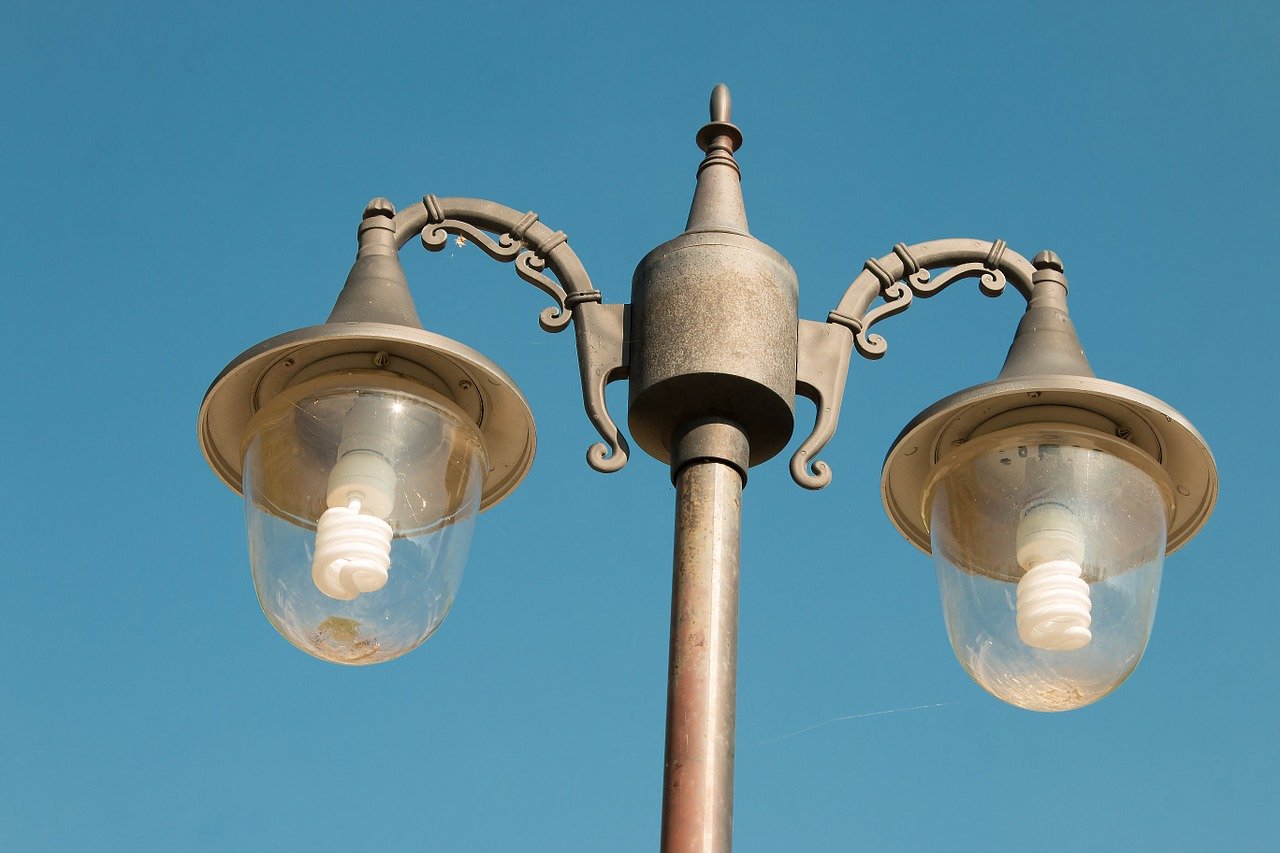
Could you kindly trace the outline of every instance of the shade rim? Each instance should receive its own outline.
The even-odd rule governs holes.
[[[1175,552],[1199,531],[1211,515],[1217,496],[1217,468],[1206,442],[1183,415],[1159,399],[1129,386],[1088,376],[1049,375],[996,380],[961,390],[927,407],[903,429],[886,454],[881,481],[882,501],[890,520],[903,536],[924,553],[931,553],[930,536],[922,513],[923,493],[933,470],[957,442],[964,444],[983,423],[1023,408],[1051,406],[1066,412],[1078,411],[1082,425],[1095,425],[1101,417],[1163,468],[1173,485],[1174,513],[1169,530],[1166,555]]]
[[[536,447],[536,428],[530,407],[514,381],[490,359],[457,341],[423,330],[399,325],[363,322],[323,324],[294,330],[269,338],[241,353],[222,370],[205,393],[197,420],[198,441],[205,459],[218,477],[237,494],[243,494],[242,440],[251,418],[276,394],[264,381],[286,379],[285,374],[300,375],[317,362],[339,355],[369,353],[371,369],[376,369],[375,356],[399,359],[439,378],[456,404],[476,423],[489,463],[482,488],[480,512],[506,498],[526,476],[532,464]]]

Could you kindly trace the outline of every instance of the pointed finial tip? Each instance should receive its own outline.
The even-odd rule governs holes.
[[[710,121],[715,122],[722,122],[727,123],[731,121],[731,111],[732,103],[729,89],[726,84],[720,83],[715,86],[712,92],[710,100]]]
[[[732,160],[732,153],[742,146],[742,132],[731,123],[731,96],[727,86],[722,83],[714,87],[710,100],[710,122],[701,128],[696,137],[697,144],[705,152],[709,152],[715,140],[722,138],[728,140],[725,152]]]

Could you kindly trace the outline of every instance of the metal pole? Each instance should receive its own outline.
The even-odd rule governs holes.
[[[733,792],[741,499],[746,440],[737,426],[719,422],[692,429],[681,442],[672,464],[694,457],[676,470],[676,519],[661,850],[669,853],[726,853],[731,849]],[[727,436],[740,452],[716,455],[742,458],[740,467],[698,453]]]

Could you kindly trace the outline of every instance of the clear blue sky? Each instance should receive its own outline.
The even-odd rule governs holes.
[[[1096,371],[1169,400],[1206,435],[1221,465],[1222,501],[1204,533],[1168,561],[1152,645],[1130,682],[1100,704],[1059,716],[1018,711],[987,696],[959,669],[945,640],[932,563],[896,535],[878,503],[879,464],[896,431],[927,403],[996,372],[1019,314],[1016,297],[987,301],[966,285],[887,323],[888,357],[854,365],[828,490],[809,494],[791,484],[782,458],[754,471],[745,497],[736,823],[738,850],[1248,850],[1274,846],[1280,826],[1275,519],[1276,313],[1278,17],[1274,4],[884,4],[879,8],[747,3],[713,9],[697,4],[60,4],[13,4],[0,31],[3,317],[4,587],[0,617],[0,847],[10,850],[654,850],[660,805],[673,489],[662,466],[644,456],[610,478],[588,470],[581,455],[595,436],[582,414],[571,338],[538,331],[543,297],[471,248],[404,257],[425,322],[495,358],[521,383],[539,421],[539,459],[522,488],[480,520],[458,603],[441,632],[408,658],[363,670],[327,666],[292,649],[262,618],[250,584],[240,501],[208,471],[195,443],[195,413],[209,381],[236,352],[272,334],[323,320],[349,267],[360,209],[375,194],[407,205],[427,193],[492,197],[565,230],[608,301],[625,301],[635,262],[683,227],[699,155],[693,143],[713,83],[729,82],[746,143],[740,154],[752,232],[787,255],[800,276],[802,316],[824,318],[864,259],[902,242],[953,236],[1002,237],[1024,255],[1052,247],[1067,261],[1075,320]],[[831,718],[942,703],[944,707],[844,720],[778,739]]]

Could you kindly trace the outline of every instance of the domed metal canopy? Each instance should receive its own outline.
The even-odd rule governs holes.
[[[926,488],[933,468],[947,455],[973,438],[998,430],[1021,425],[1030,431],[1039,423],[1069,423],[1117,436],[1155,460],[1169,477],[1174,504],[1168,532],[1167,553],[1172,553],[1194,536],[1210,516],[1217,494],[1216,464],[1205,441],[1185,417],[1163,401],[1127,386],[1089,376],[1048,375],[1000,379],[954,393],[922,411],[900,434],[887,454],[882,473],[882,498],[889,517],[904,537],[926,553],[931,552]]]
[[[329,323],[285,333],[258,344],[233,360],[214,381],[205,396],[198,419],[199,442],[206,459],[221,479],[236,492],[242,491],[243,439],[252,416],[284,388],[321,374],[355,372],[374,377],[380,372],[414,381],[451,399],[478,427],[489,461],[482,492],[481,509],[494,505],[511,492],[526,475],[532,463],[536,442],[534,421],[529,406],[512,379],[494,363],[473,349],[440,335],[402,325],[375,323]]]

